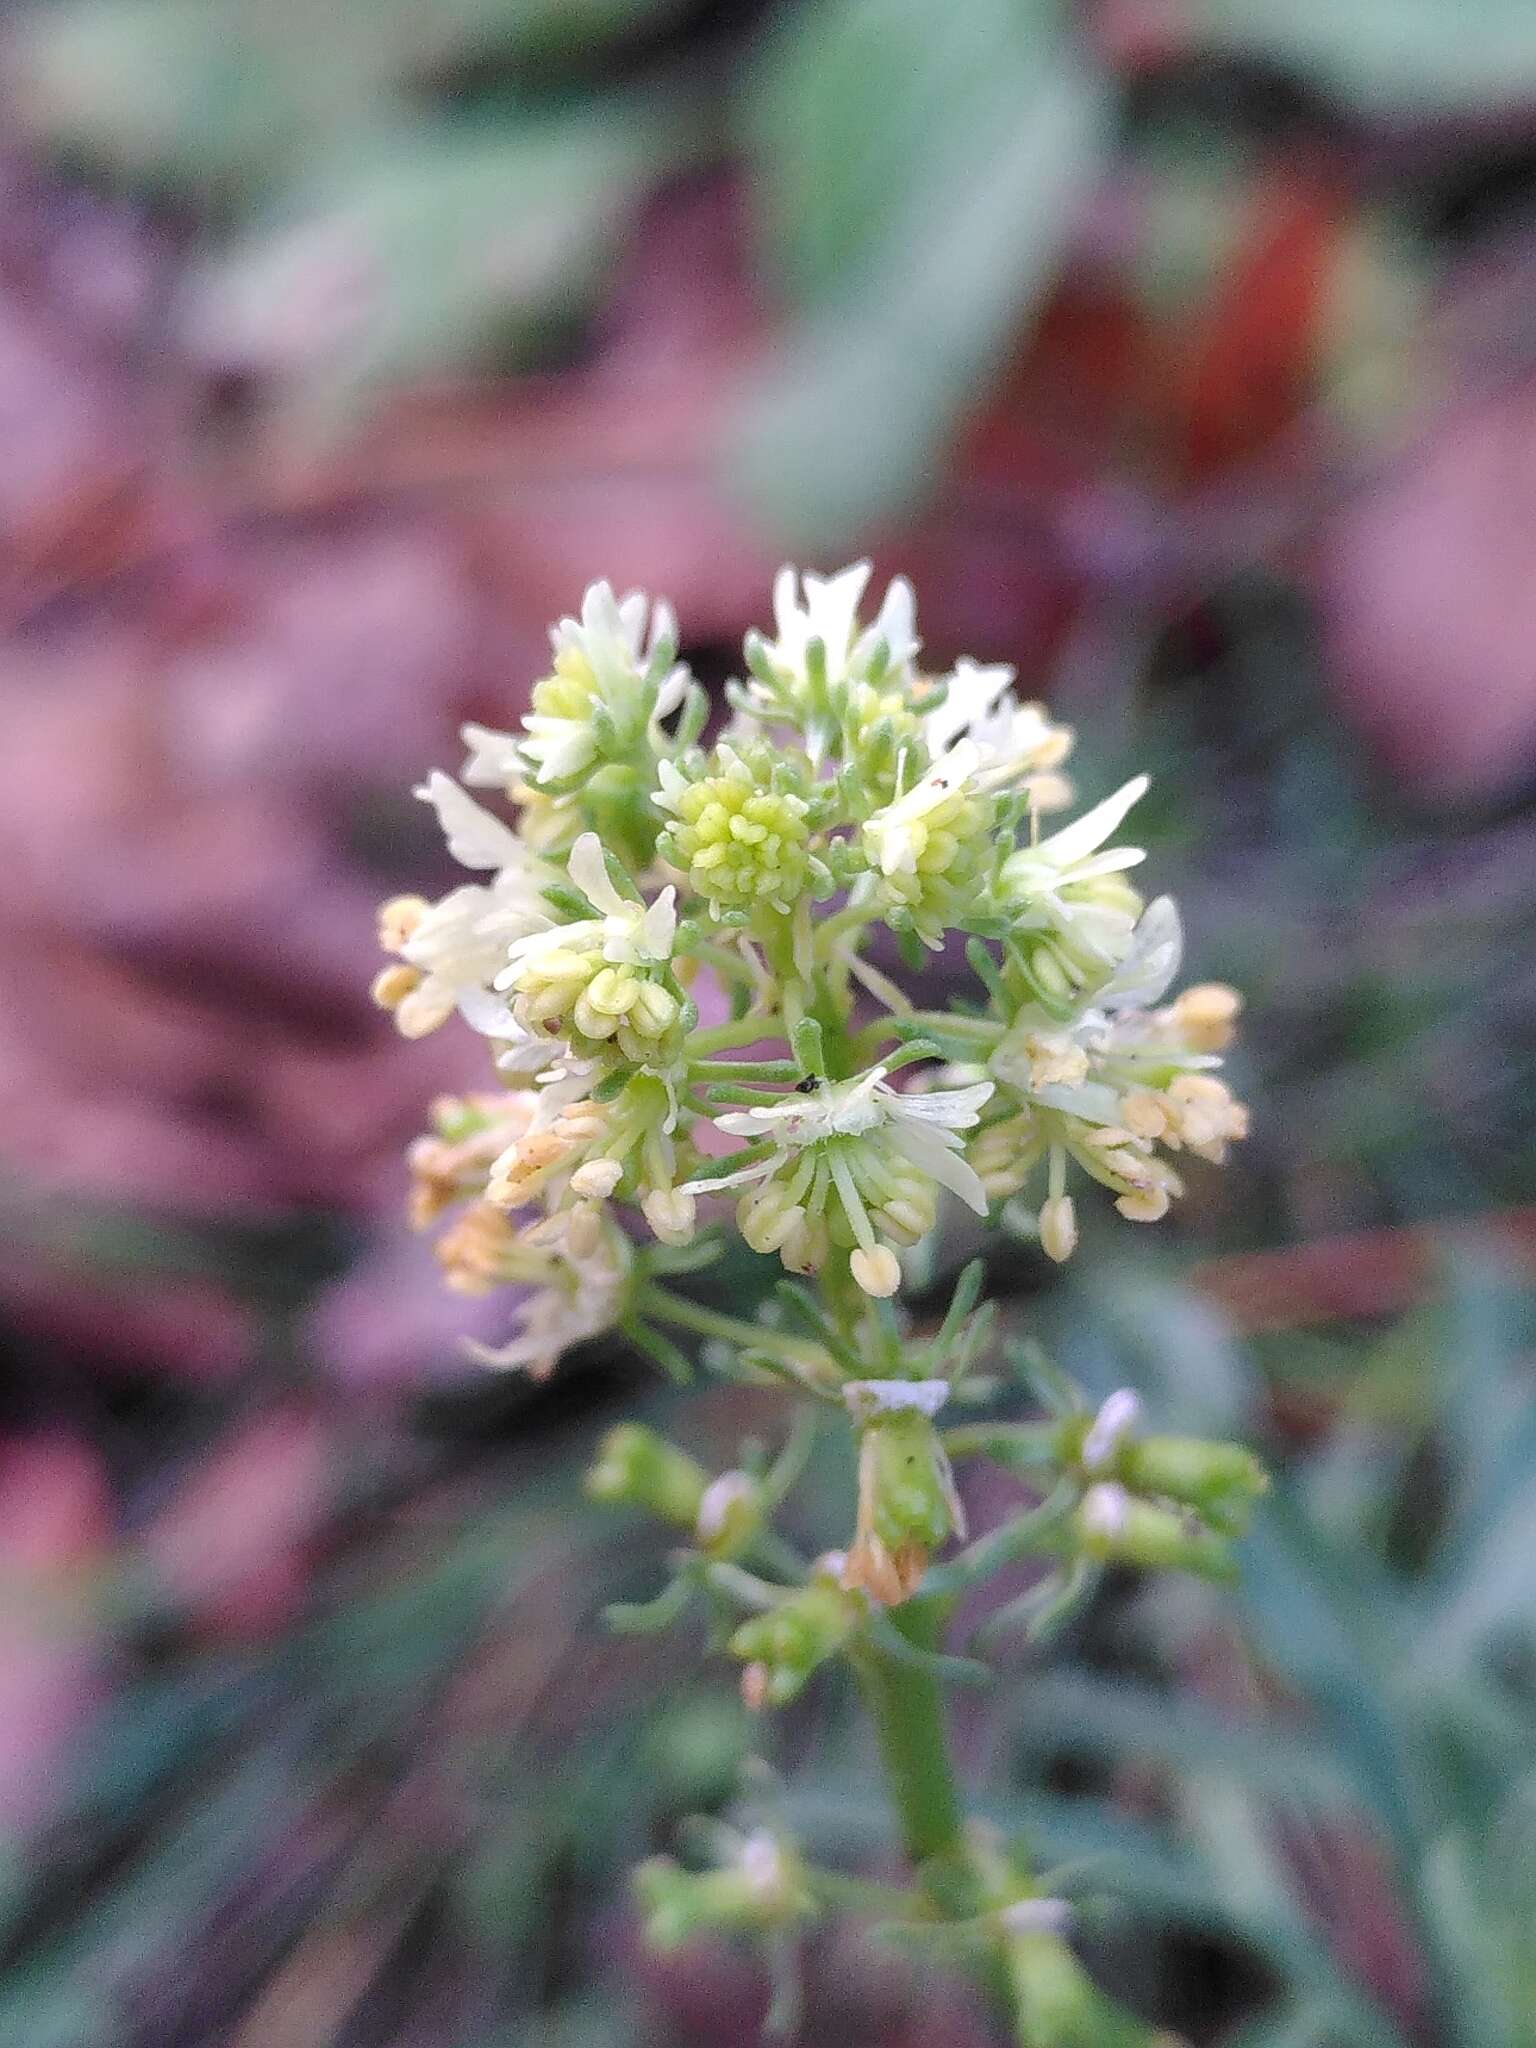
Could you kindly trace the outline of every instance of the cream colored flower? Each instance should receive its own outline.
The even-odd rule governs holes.
[[[1038,702],[1019,703],[1012,690],[1015,672],[1009,665],[980,665],[962,658],[946,680],[945,701],[922,715],[922,732],[931,757],[937,759],[963,738],[976,748],[976,773],[985,787],[1022,787],[1030,794],[1037,810],[1057,810],[1071,801],[1071,786],[1055,773],[1071,753],[1075,738],[1071,728],[1053,723]]]
[[[515,942],[550,923],[540,892],[550,873],[505,824],[475,802],[450,777],[435,771],[415,794],[435,808],[452,855],[467,868],[496,871],[488,884],[466,883],[433,904],[419,898],[394,898],[380,913],[380,942],[402,965],[386,970],[375,983],[375,998],[391,1011],[402,1034],[415,1038],[438,1028],[457,1008],[477,1030],[486,1026],[482,1002]]]
[[[891,581],[873,624],[860,628],[859,606],[871,573],[871,563],[863,560],[827,579],[808,573],[802,576],[791,566],[780,569],[772,593],[777,638],[762,644],[768,663],[791,689],[803,688],[809,679],[811,643],[821,644],[828,686],[836,687],[868,662],[878,644],[885,644],[888,671],[908,671],[919,644],[915,632],[915,602],[911,586],[903,577]]]
[[[500,1369],[526,1369],[534,1378],[547,1378],[564,1352],[611,1329],[622,1315],[632,1254],[617,1225],[599,1220],[588,1231],[574,1233],[546,1223],[515,1233],[507,1226],[497,1285],[521,1285],[528,1290],[514,1307],[514,1332],[504,1344],[490,1347],[472,1341],[465,1347],[480,1363]],[[490,1213],[506,1226],[506,1219],[493,1209]]]
[[[535,685],[520,740],[481,728],[466,728],[474,776],[504,778],[513,750],[540,785],[567,781],[593,766],[601,753],[598,719],[602,715],[621,741],[639,747],[682,702],[688,686],[687,669],[666,664],[676,641],[676,626],[670,607],[635,591],[619,601],[606,581],[588,586],[579,619],[565,617],[552,629],[553,673]]]
[[[600,915],[536,932],[514,944],[494,986],[513,995],[513,1015],[527,1031],[565,1036],[586,1052],[613,1039],[630,1060],[649,1061],[680,1015],[679,1001],[656,972],[669,964],[677,930],[676,889],[668,885],[650,905],[622,896],[610,878],[597,835],[588,832],[578,839],[568,860],[568,876]]]
[[[834,1242],[851,1252],[853,1276],[868,1293],[893,1293],[899,1277],[891,1245],[913,1245],[934,1225],[937,1187],[947,1188],[979,1213],[986,1212],[983,1185],[966,1160],[959,1132],[974,1125],[993,1088],[989,1081],[954,1090],[900,1092],[888,1084],[883,1066],[861,1076],[714,1119],[719,1130],[770,1146],[763,1155],[730,1173],[688,1184],[684,1192],[695,1195],[742,1187],[737,1220],[748,1243],[759,1252],[777,1252],[792,1272],[819,1268]]]

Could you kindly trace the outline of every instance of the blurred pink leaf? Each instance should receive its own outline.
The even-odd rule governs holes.
[[[68,1751],[96,1709],[106,1682],[106,1652],[99,1607],[113,1519],[105,1475],[97,1455],[79,1441],[62,1436],[14,1440],[0,1446],[0,1570],[6,1593],[0,1604],[0,1828],[29,1829],[46,1815],[58,1793]]]
[[[328,1516],[339,1480],[334,1440],[317,1416],[293,1406],[268,1411],[236,1432],[200,1463],[143,1534],[143,1553],[174,1598],[207,1630],[242,1635],[268,1632],[288,1622],[303,1595],[308,1575],[307,1547]]]
[[[1346,704],[1395,769],[1441,798],[1497,794],[1522,784],[1536,759],[1536,385],[1454,414],[1339,515],[1321,539],[1316,569]]]

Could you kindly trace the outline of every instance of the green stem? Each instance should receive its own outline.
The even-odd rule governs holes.
[[[890,1795],[897,1814],[906,1855],[926,1881],[931,1866],[938,1866],[947,1908],[953,1912],[956,1901],[948,1896],[954,1879],[942,1866],[964,1865],[963,1813],[948,1752],[941,1691],[936,1677],[874,1650],[865,1650],[859,1657],[860,1679],[874,1723]],[[920,1597],[890,1611],[891,1622],[918,1648],[931,1651],[938,1649],[948,1604]]]
[[[645,1288],[637,1305],[642,1315],[750,1350],[776,1352],[798,1368],[812,1370],[820,1379],[826,1376],[829,1362],[820,1347],[810,1342],[803,1342],[774,1329],[736,1317],[653,1284]]]
[[[694,1034],[688,1042],[688,1053],[693,1060],[703,1059],[724,1050],[755,1043],[784,1042],[785,1035],[783,1025],[776,1015],[750,1015]]]
[[[898,1818],[904,1848],[927,1899],[946,1919],[967,1921],[988,1904],[984,1881],[972,1858],[948,1745],[942,1693],[936,1676],[865,1647],[854,1660],[875,1726],[889,1793]],[[938,1651],[951,1604],[946,1600],[920,1596],[888,1612],[892,1622],[917,1648]],[[1030,2031],[1003,1956],[991,1957],[982,1970],[989,1989],[1004,2011],[1021,2048],[1035,2048],[1036,2036]]]

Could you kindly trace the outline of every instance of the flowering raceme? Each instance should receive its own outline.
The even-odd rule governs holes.
[[[553,629],[554,664],[518,734],[466,727],[465,779],[511,799],[507,822],[439,771],[422,786],[456,858],[481,875],[436,903],[396,898],[380,915],[388,965],[375,991],[410,1036],[461,1012],[544,1107],[492,1176],[460,1196],[580,1236],[617,1204],[671,1246],[695,1234],[702,1200],[737,1189],[736,1222],[747,1242],[801,1275],[832,1267],[874,1297],[896,1292],[900,1253],[932,1229],[945,1190],[980,1213],[1035,1186],[1038,1237],[1051,1257],[1066,1258],[1078,1235],[1069,1168],[1106,1187],[1128,1219],[1154,1221],[1183,1187],[1173,1155],[1219,1159],[1246,1119],[1216,1074],[1240,1005],[1233,992],[1210,985],[1165,1003],[1182,950],[1177,912],[1166,897],[1147,905],[1126,878],[1144,855],[1116,837],[1147,783],[1139,777],[1068,825],[1041,826],[1072,794],[1060,773],[1073,735],[1013,693],[1011,669],[963,661],[944,676],[920,672],[911,589],[898,579],[869,625],[858,614],[869,571],[861,565],[826,580],[785,570],[774,589],[775,638],[748,635],[746,680],[730,689],[734,714],[711,750],[699,750],[705,697],[677,661],[670,610],[593,584],[580,613]],[[925,1015],[865,952],[883,924],[912,964],[960,934],[977,977],[976,1000],[952,1014]],[[731,1020],[701,1033],[689,990],[703,971],[726,986]],[[744,1149],[723,1164],[699,1143],[705,1121]]]
[[[979,1260],[962,1274],[936,1332],[920,1343],[898,1304],[905,1255],[936,1229],[944,1202],[1033,1233],[1051,1259],[1067,1259],[1079,1237],[1070,1174],[1101,1184],[1127,1220],[1157,1221],[1181,1191],[1183,1155],[1218,1164],[1247,1119],[1218,1074],[1241,1005],[1213,983],[1173,996],[1183,937],[1172,899],[1145,901],[1127,878],[1144,854],[1119,839],[1144,777],[1067,822],[1072,733],[1014,694],[1012,670],[963,660],[944,675],[922,670],[911,588],[897,579],[866,624],[863,564],[826,579],[783,570],[773,589],[774,636],[749,634],[725,727],[705,745],[708,700],[677,659],[671,612],[598,583],[553,634],[554,660],[518,733],[468,726],[462,781],[507,800],[505,819],[439,771],[419,789],[471,879],[434,904],[402,897],[383,906],[377,998],[410,1037],[459,1017],[486,1040],[493,1087],[438,1102],[410,1157],[412,1223],[433,1232],[448,1285],[469,1295],[508,1291],[506,1340],[474,1355],[542,1377],[568,1349],[614,1328],[680,1379],[693,1369],[670,1331],[711,1339],[713,1361],[789,1385],[800,1413],[777,1456],[744,1445],[739,1466],[720,1473],[636,1424],[609,1432],[588,1481],[595,1498],[640,1509],[686,1537],[659,1598],[615,1617],[623,1628],[660,1628],[706,1594],[753,1710],[786,1705],[834,1658],[851,1661],[875,1709],[913,1864],[948,1871],[943,1887],[911,1901],[914,1926],[940,1912],[991,1955],[1023,2042],[1069,2041],[1146,2039],[1098,1995],[1065,1943],[1068,1905],[960,1824],[938,1722],[936,1680],[954,1670],[932,1631],[962,1592],[1018,1556],[1047,1559],[1039,1612],[1060,1613],[1108,1562],[1221,1577],[1264,1476],[1240,1447],[1140,1434],[1140,1402],[1123,1389],[1092,1412],[1042,1380],[1047,1421],[943,1427],[947,1404],[986,1400],[997,1382],[972,1370],[994,1340]],[[760,1935],[779,1950],[823,1906],[824,1879],[777,1829],[718,1832],[716,1864],[696,1873],[657,1857],[639,1872],[638,1895],[662,1944],[701,1928]],[[852,1438],[857,1485],[846,1546],[806,1562],[773,1526],[828,1408]],[[723,1250],[731,1210],[744,1244],[787,1269],[775,1308],[749,1323],[667,1284]],[[1040,1504],[941,1564],[938,1553],[969,1534],[954,1458],[979,1455],[1040,1477]],[[964,952],[973,986],[947,1009],[920,1009],[916,976],[944,948]]]

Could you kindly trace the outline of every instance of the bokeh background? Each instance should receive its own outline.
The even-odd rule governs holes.
[[[606,1637],[599,1610],[657,1584],[661,1540],[583,1504],[578,1476],[602,1427],[637,1409],[721,1462],[766,1415],[743,1389],[662,1394],[633,1357],[598,1349],[541,1390],[467,1369],[456,1340],[486,1309],[447,1298],[401,1220],[401,1152],[431,1094],[478,1071],[467,1031],[404,1047],[366,1001],[378,897],[447,880],[411,780],[455,761],[459,720],[514,721],[553,618],[598,574],[670,595],[703,678],[728,674],[780,559],[913,575],[930,655],[1005,658],[1080,731],[1086,793],[1147,764],[1153,874],[1185,896],[1195,972],[1245,986],[1255,1138],[1159,1231],[1096,1230],[1069,1274],[1012,1245],[993,1262],[1012,1317],[1097,1394],[1129,1380],[1169,1424],[1250,1436],[1282,1475],[1233,1595],[1116,1581],[1050,1649],[1016,1645],[959,1730],[986,1811],[1049,1862],[1088,1870],[1084,1952],[1115,1992],[1190,2041],[1256,2048],[1532,2048],[1536,2030],[1536,1414],[1532,1401],[1536,1036],[1536,11],[1511,0],[386,0],[48,0],[0,23],[0,2048],[674,2048],[755,2040],[769,1992],[755,1958],[718,1945],[659,1962],[638,1946],[622,1871],[734,1796],[753,1733],[705,1644]],[[989,2023],[965,1989],[845,1928],[806,1943],[804,2044],[984,2047]],[[766,1735],[778,1776],[754,1789],[849,1867],[883,1868],[886,1824],[848,1698],[828,1681]],[[835,1536],[847,1473],[813,1472],[807,1533]],[[747,1261],[708,1284],[748,1294],[764,1277]]]

